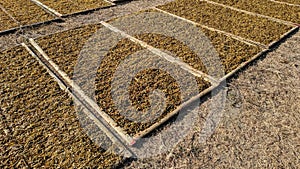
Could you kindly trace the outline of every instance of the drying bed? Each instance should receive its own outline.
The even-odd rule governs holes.
[[[237,11],[205,2],[201,0],[177,0],[158,7],[160,9],[176,15],[190,20],[203,25],[223,31],[251,40],[267,45],[271,43],[280,39],[280,36],[292,29],[292,26],[289,26],[269,20],[265,18],[262,18]]]
[[[117,124],[123,128],[128,134],[133,135],[144,130],[156,122],[142,123],[130,121],[119,113],[114,104],[111,94],[111,83],[114,77],[113,77],[119,64],[128,56],[143,49],[141,46],[127,39],[123,39],[114,46],[104,58],[101,63],[97,72],[95,93],[96,95],[96,100],[99,106],[109,115],[115,120]],[[92,25],[44,37],[36,40],[38,44],[53,61],[64,71],[71,77],[73,77],[74,68],[79,57],[79,54],[85,43],[88,39],[97,29],[101,27],[100,25]],[[149,107],[149,103],[147,93],[155,89],[159,89],[165,92],[168,99],[166,111],[157,119],[161,119],[165,115],[172,111],[183,102],[187,100],[187,98],[181,99],[178,85],[176,82],[168,73],[153,69],[150,69],[137,75],[129,88],[133,105],[139,110],[143,110]],[[203,78],[195,77],[198,87],[199,93],[209,87],[211,83],[205,82]],[[164,65],[171,64],[170,62],[165,61]],[[147,63],[152,63],[149,59]],[[159,63],[162,64],[163,60]],[[173,88],[167,88],[171,86]]]
[[[129,121],[120,115],[116,109],[111,96],[111,79],[119,63],[127,56],[144,48],[126,39],[122,39],[105,58],[99,67],[96,80],[96,99],[99,106],[108,114],[130,135],[134,135],[152,125],[150,124],[142,124]],[[91,25],[40,38],[36,40],[37,42],[46,53],[63,71],[67,73],[69,77],[73,77],[73,72],[79,56],[80,51],[90,36],[103,26],[100,25]],[[224,67],[225,73],[228,74],[239,66],[253,57],[263,50],[258,46],[245,43],[223,34],[218,33],[218,32],[200,28],[211,42],[218,53]],[[152,46],[162,50],[172,52],[177,57],[192,67],[207,74],[205,67],[199,58],[194,54],[192,50],[174,38],[164,36],[157,34],[151,34],[147,34],[135,35],[135,38],[143,41]],[[149,107],[149,103],[146,99],[138,104],[137,100],[141,98],[147,98],[145,90],[149,92],[147,85],[150,85],[149,78],[156,81],[151,83],[151,89],[158,87],[168,93],[169,92],[173,94],[172,91],[168,91],[166,86],[159,86],[160,83],[164,83],[170,86],[177,92],[178,86],[173,79],[163,72],[155,70],[149,70],[144,74],[137,75],[136,80],[132,85],[130,89],[134,95],[130,95],[133,102],[137,109],[142,110]],[[184,101],[179,99],[178,93],[175,94],[169,105],[170,109],[165,114],[174,110],[176,106],[180,105]],[[209,87],[209,84],[198,78],[198,83],[200,92]]]
[[[149,92],[158,89],[162,90],[167,97],[166,108],[162,115],[158,117],[155,121],[143,123],[130,120],[121,114],[114,103],[112,92],[112,85],[114,78],[120,81],[124,80],[122,76],[117,78],[114,77],[119,65],[129,56],[140,51],[146,49],[143,46],[132,41],[132,39],[124,38],[113,46],[105,56],[98,68],[95,81],[95,99],[99,107],[115,121],[125,132],[131,136],[135,136],[144,131],[168,114],[172,112],[179,106],[190,98],[181,98],[178,83],[166,72],[158,70],[152,69],[139,72],[132,81],[128,89],[130,94],[129,100],[123,93],[118,94],[120,100],[125,102],[131,100],[133,106],[138,110],[145,110],[150,107],[149,96]],[[74,67],[76,66],[80,53],[84,46],[92,36],[99,29],[108,29],[100,24],[98,25],[90,25],[42,37],[35,40],[45,53],[71,78],[74,76]],[[264,49],[252,44],[245,43],[230,36],[222,34],[216,31],[206,29],[198,25],[199,29],[204,33],[216,50],[225,72],[226,76],[234,71],[242,65],[260,54]],[[208,73],[204,65],[194,52],[187,46],[176,39],[158,34],[146,33],[141,34],[135,34],[133,38],[136,38],[162,51],[168,51],[192,67],[204,73]],[[260,18],[266,23],[270,22],[278,26],[273,31],[277,29],[282,28],[279,35],[271,33],[272,31],[266,31],[264,36],[271,34],[275,36],[275,39],[269,39],[266,43],[270,43],[280,39],[282,35],[289,31],[292,27],[284,25]],[[194,78],[197,80],[199,93],[209,88],[211,84],[198,76]],[[117,29],[127,24],[119,21],[119,27],[113,24],[118,18],[109,22]],[[246,28],[251,24],[255,24],[250,21],[240,27]],[[142,63],[146,66],[151,63],[151,59]],[[130,66],[135,64],[130,62],[127,69],[137,69]],[[206,3],[211,8],[207,8],[214,12],[219,8],[211,7]],[[108,44],[113,43],[110,41],[101,41],[101,43]],[[167,62],[166,67],[171,65],[174,66],[172,62]],[[87,52],[92,56],[97,54]],[[140,23],[131,23],[132,26]],[[144,19],[150,21],[148,17]],[[130,110],[125,110],[125,112],[130,112]],[[167,87],[171,86],[171,90]],[[246,16],[251,18],[251,15]]]
[[[177,80],[167,72],[160,70],[165,67],[172,67],[174,72],[182,68],[163,59],[156,61],[152,57],[145,58],[139,62],[135,60],[126,63],[127,67],[123,67],[121,71],[130,72],[138,70],[140,65],[149,67],[153,66],[153,62],[159,69],[146,69],[136,74],[129,87],[128,90],[132,104],[137,110],[142,111],[150,107],[149,96],[149,92],[158,89],[165,93],[166,99],[166,107],[163,113],[154,120],[152,118],[150,122],[138,122],[132,121],[126,118],[117,110],[112,97],[112,91],[116,91],[115,94],[118,95],[119,101],[122,103],[126,102],[128,98],[121,92],[124,85],[122,82],[126,82],[126,77],[117,75],[115,74],[119,64],[129,56],[143,49],[142,47],[127,39],[124,39],[118,43],[111,52],[107,54],[99,66],[96,79],[96,89],[95,93],[97,102],[105,112],[111,116],[129,135],[133,136],[143,131],[173,111],[184,102],[195,95],[182,96],[184,95],[180,89],[180,85]],[[197,84],[189,83],[193,80],[186,76],[185,76],[185,91],[189,93],[193,90],[193,85],[198,85],[197,94],[210,87],[210,83],[203,80],[203,78],[195,77]],[[152,111],[150,115],[140,113],[130,116],[130,118],[137,119],[147,116],[152,117],[160,110]],[[126,109],[123,113],[127,114],[131,114],[130,110]],[[113,86],[112,85],[113,80],[115,85]],[[113,87],[117,86],[119,87],[113,89]]]
[[[227,0],[209,0],[219,3],[226,5],[227,5],[240,9],[260,14],[273,17],[279,19],[292,22],[295,23],[300,23],[300,7],[288,5],[286,4],[277,3],[272,1],[266,0],[241,0],[237,1]]]
[[[215,77],[214,72],[218,70],[212,70],[212,68],[216,63],[209,58],[213,55],[211,51],[201,51],[196,54],[192,48],[201,48],[201,44],[206,44],[205,48],[208,50],[215,50],[218,58],[221,62],[225,74],[226,74],[237,68],[241,63],[246,61],[263,50],[261,47],[247,43],[241,41],[213,30],[210,30],[197,26],[197,29],[193,29],[194,25],[183,20],[174,18],[171,16],[154,9],[150,10],[142,11],[138,13],[138,19],[131,15],[115,19],[113,21],[107,22],[117,28],[154,47],[159,49],[169,51],[182,61],[188,64],[195,69],[202,71],[202,72]],[[140,20],[146,20],[151,24],[144,27],[155,27],[153,31],[162,30],[161,32],[168,32],[170,27],[175,25],[178,29],[172,31],[184,30],[188,29],[193,32],[188,34],[184,34],[184,38],[181,42],[173,37],[168,37],[168,36],[156,33],[146,33],[140,34],[138,29],[140,28]],[[196,36],[197,41],[189,46],[184,42],[188,39],[195,39]],[[150,25],[153,23],[160,26]],[[210,67],[209,72],[206,68]],[[125,25],[132,25],[129,27]],[[150,31],[148,29],[144,32]]]
[[[121,158],[108,152],[92,143],[90,139],[83,131],[81,125],[75,112],[72,99],[59,86],[41,65],[22,47],[19,46],[0,53],[0,92],[1,96],[0,101],[0,168],[24,168],[43,168],[41,167],[70,168],[94,167],[107,168],[113,166],[120,162]]]
[[[0,31],[2,31],[10,29],[18,26],[18,24],[9,17],[6,13],[1,10],[0,11]]]
[[[290,4],[300,5],[300,1],[298,0],[277,0],[276,1],[281,2],[292,3]]]
[[[81,12],[83,11],[97,9],[112,6],[112,3],[109,2],[104,0],[71,0],[73,1],[67,0],[62,0],[58,1],[54,0],[38,0],[41,2],[45,5],[64,15],[66,15]]]
[[[0,2],[0,6],[1,4],[13,18],[14,17],[21,25],[18,26],[24,25],[23,26],[32,24],[37,23],[48,21],[54,19],[55,19],[52,15],[48,13],[38,6],[29,0],[22,0],[14,1],[8,0],[4,0]]]
[[[205,29],[199,28],[207,37],[212,45],[216,51],[221,61],[225,73],[228,73],[238,67],[241,63],[246,61],[250,58],[257,54],[261,51],[261,48],[257,46],[244,43],[240,41],[214,31],[212,31]],[[204,65],[199,57],[187,46],[175,39],[171,37],[167,37],[162,35],[152,34],[144,34],[140,35],[136,35],[136,38],[143,41],[152,46],[161,49],[169,51],[175,54],[176,57],[180,58],[183,62],[187,63],[195,69],[199,70],[207,74],[209,74],[206,69],[205,65]],[[218,70],[211,70],[212,72]]]
[[[60,67],[62,71],[64,71],[69,77],[73,77],[74,67],[76,64],[81,50],[84,46],[87,41],[101,26],[99,25],[93,25],[91,26],[86,26],[70,30],[55,34],[50,35],[40,38],[36,40],[37,42],[51,59]]]
[[[111,88],[112,77],[119,63],[127,56],[143,49],[142,47],[126,39],[122,39],[105,58],[99,66],[96,82],[96,99],[101,108],[108,114],[129,134],[134,135],[152,125],[152,123],[141,124],[129,121],[120,115],[116,109],[110,94]],[[43,37],[36,40],[38,44],[45,52],[63,71],[67,73],[69,77],[73,77],[74,68],[77,62],[81,50],[89,38],[98,29],[102,27],[101,25],[91,25],[55,34]],[[164,91],[173,98],[168,105],[168,111],[163,114],[167,114],[172,111],[185,100],[180,100],[179,92],[173,92],[178,90],[178,84],[169,76],[163,72],[155,70],[149,70],[144,73],[137,75],[134,82],[130,88],[134,94],[131,97],[135,106],[140,110],[148,107],[149,103],[146,99],[138,104],[136,101],[140,98],[147,97],[144,92],[157,87]],[[260,52],[260,48],[254,45],[249,45],[232,38],[213,31],[202,29],[212,42],[218,53],[224,65],[226,73],[232,71],[242,63]],[[194,68],[203,72],[208,73],[201,61],[192,50],[176,39],[156,34],[142,34],[135,37],[159,49],[171,52]],[[211,86],[201,78],[197,78],[198,86],[200,92]],[[166,85],[173,86],[174,91],[168,90]],[[155,83],[149,81],[150,79],[155,81]],[[165,84],[165,86],[161,86],[158,84]],[[139,91],[133,90],[138,88]]]

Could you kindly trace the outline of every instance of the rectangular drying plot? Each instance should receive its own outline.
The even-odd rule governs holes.
[[[115,27],[158,49],[170,52],[182,61],[194,68],[212,76],[216,71],[215,59],[220,60],[222,65],[221,69],[223,69],[225,74],[230,72],[236,68],[242,63],[248,60],[255,55],[262,51],[261,47],[247,43],[241,41],[226,35],[219,33],[215,31],[206,29],[199,26],[194,29],[195,25],[156,10],[150,10],[138,13],[138,19],[135,19],[134,15],[130,15],[125,17],[115,19],[109,22],[111,24]],[[164,35],[164,32],[170,32],[170,27],[172,31],[176,31],[170,36]],[[136,33],[139,28],[145,30],[145,33]],[[200,48],[206,48],[197,53],[195,53],[195,50]],[[152,33],[146,33],[150,31],[143,27],[151,27]],[[140,20],[146,20],[148,24],[143,24]],[[176,39],[176,36],[181,37],[182,40]],[[216,50],[216,54],[211,53],[212,50]],[[189,40],[194,42],[192,44],[188,44]],[[203,44],[207,44],[209,46],[203,46]],[[216,58],[212,58],[214,54]],[[126,25],[132,25],[129,27]],[[182,32],[177,32],[182,30]]]
[[[217,57],[221,60],[224,71],[226,73],[230,72],[236,68],[241,64],[260,52],[262,50],[258,46],[252,45],[247,44],[240,41],[219,33],[205,29],[198,28],[202,30],[210,41],[217,53]],[[208,73],[203,62],[199,58],[191,49],[179,42],[172,38],[168,37],[154,35],[145,34],[147,35],[141,35],[135,36],[139,39],[149,44],[154,47],[169,51],[173,53],[177,53],[177,57],[194,68],[198,70],[205,70],[204,73]],[[208,63],[211,63],[209,58],[205,58]],[[168,44],[173,44],[171,46]],[[212,67],[214,65],[209,65]],[[211,70],[213,71],[213,67]]]
[[[268,0],[242,0],[238,1],[226,0],[209,0],[219,3],[237,8],[248,11],[264,15],[291,22],[300,24],[300,7],[288,5],[286,4],[278,3]]]
[[[0,0],[0,5],[2,5],[12,17],[13,17],[22,25],[28,25],[36,23],[48,21],[55,18],[50,14],[48,13],[38,6],[29,0],[20,0],[16,1],[6,0],[2,0],[1,2]]]
[[[78,120],[78,114],[75,110],[73,101],[65,91],[61,90],[59,86],[41,65],[23,47],[19,46],[0,53],[0,113],[1,117],[0,122],[0,162],[0,168],[21,168],[20,164],[27,168],[42,168],[46,167],[55,168],[57,167],[62,168],[81,168],[86,167],[95,168],[99,167],[104,168],[110,168],[120,162],[121,157],[109,153],[92,142],[90,138],[85,133],[81,125],[89,125],[89,123],[85,124]],[[25,160],[25,164],[19,163]],[[16,147],[22,147],[21,150]]]
[[[0,11],[0,32],[3,31],[10,29],[11,29],[18,26],[18,24],[13,20],[4,12],[1,9]]]
[[[112,6],[112,3],[109,2],[104,0],[62,0],[58,1],[54,0],[38,0],[42,3],[47,6],[64,15],[66,15],[80,12],[90,10],[102,8]]]
[[[275,0],[278,2],[290,3],[291,4],[300,5],[300,1],[298,0]]]
[[[274,41],[279,40],[281,35],[293,28],[292,27],[266,19],[244,13],[208,3],[203,1],[197,0],[177,0],[158,7],[160,9],[190,20],[203,25],[223,31],[251,40],[267,45]]]
[[[111,92],[112,90],[112,82],[122,82],[126,76],[118,76],[117,70],[124,60],[128,59],[132,55],[144,49],[143,47],[127,39],[122,38],[118,43],[113,45],[111,49],[100,63],[98,68],[94,86],[96,102],[102,110],[112,118],[119,126],[123,128],[125,132],[132,136],[146,129],[163,117],[177,108],[183,102],[187,100],[189,96],[181,98],[179,86],[174,78],[164,71],[146,68],[143,71],[143,66],[147,67],[149,63],[154,63],[152,55],[148,53],[149,55],[145,56],[146,62],[145,60],[138,62],[128,62],[127,64],[129,69],[124,71],[136,70],[139,73],[132,79],[132,83],[128,89],[130,94],[130,98],[126,97],[127,96],[122,97],[122,92],[118,97],[125,102],[130,99],[137,110],[144,110],[149,107],[148,93],[155,89],[159,89],[165,92],[168,99],[167,102],[167,107],[161,116],[154,121],[143,123],[131,120],[119,111],[114,103]],[[61,69],[67,73],[69,77],[74,77],[74,68],[78,62],[80,56],[79,55],[87,41],[96,31],[98,29],[103,27],[99,25],[92,25],[40,38],[36,40],[39,45],[45,52]],[[195,85],[187,84],[187,90],[190,90],[195,87],[196,87],[198,93],[210,87],[210,83],[205,81],[203,78],[191,76],[196,78]],[[176,67],[179,71],[179,66],[175,66],[171,63],[161,59],[160,61],[156,63],[162,67]],[[111,41],[101,41],[101,43],[111,43]],[[92,56],[93,54],[90,50],[88,53]],[[137,64],[136,68],[131,67]],[[117,85],[121,87],[123,84]],[[118,87],[114,90],[119,90]],[[146,64],[140,66],[142,63]]]

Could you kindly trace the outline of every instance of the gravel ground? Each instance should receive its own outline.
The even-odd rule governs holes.
[[[300,70],[299,66],[300,62],[300,32],[282,44],[275,50],[267,54],[265,58],[259,60],[231,80],[228,84],[228,92],[226,104],[222,119],[213,135],[204,142],[200,142],[203,119],[199,117],[199,122],[195,124],[194,130],[190,131],[189,135],[184,141],[179,144],[170,152],[153,158],[136,160],[124,167],[127,168],[299,168],[300,160],[300,107],[299,102],[300,90],[299,86],[300,78],[299,74]],[[204,116],[209,110],[210,99],[200,107]]]

